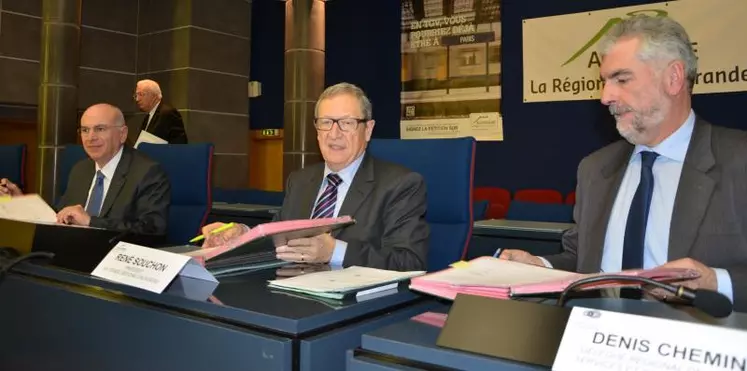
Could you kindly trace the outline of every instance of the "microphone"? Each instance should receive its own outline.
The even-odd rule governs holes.
[[[54,253],[41,251],[42,252],[32,252],[22,256],[20,256],[10,261],[10,263],[5,266],[0,266],[0,284],[5,277],[11,270],[14,266],[26,260],[44,258],[42,259],[52,260],[55,255]]]
[[[672,285],[647,278],[642,277],[619,275],[605,275],[585,278],[574,282],[565,288],[558,299],[556,305],[561,307],[565,305],[569,293],[576,290],[579,286],[607,281],[624,281],[629,282],[642,283],[662,289],[690,303],[694,307],[715,318],[721,318],[729,316],[733,310],[733,305],[727,297],[720,293],[715,291],[704,289],[699,289],[693,290],[680,285]]]

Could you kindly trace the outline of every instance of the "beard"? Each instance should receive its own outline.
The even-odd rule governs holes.
[[[637,110],[629,106],[619,104],[609,106],[610,113],[615,117],[616,123],[616,127],[620,135],[633,145],[644,145],[654,140],[658,133],[658,129],[664,119],[666,110],[666,102],[660,101],[645,109]],[[624,114],[631,114],[633,118],[624,117],[620,117]],[[626,119],[631,120],[626,123]]]

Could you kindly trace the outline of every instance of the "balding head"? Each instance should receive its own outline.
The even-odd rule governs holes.
[[[149,79],[145,79],[137,82],[134,98],[140,110],[144,112],[149,112],[162,100],[162,93],[158,83]]]
[[[117,153],[126,141],[128,131],[123,114],[119,108],[109,104],[102,103],[91,106],[84,112],[81,118],[80,131],[84,148],[89,157],[92,159],[101,167],[105,166]]]

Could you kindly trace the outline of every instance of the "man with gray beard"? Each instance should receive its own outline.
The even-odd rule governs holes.
[[[639,15],[622,21],[612,28],[601,42],[601,76],[605,82],[601,100],[615,117],[617,128],[623,139],[587,156],[579,165],[574,216],[577,226],[565,232],[562,242],[564,251],[557,255],[537,257],[520,250],[505,250],[500,258],[583,273],[607,272],[662,266],[695,269],[701,277],[682,283],[689,288],[717,290],[729,298],[737,311],[747,311],[747,133],[712,125],[696,115],[691,108],[691,95],[697,72],[697,60],[686,32],[682,26],[670,18]]]

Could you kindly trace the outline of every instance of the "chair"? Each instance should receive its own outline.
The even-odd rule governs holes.
[[[6,178],[17,185],[23,190],[26,185],[25,175],[26,155],[26,148],[25,144],[20,144],[16,145],[0,145],[0,178]]]
[[[514,195],[514,200],[522,201],[526,201],[538,203],[556,203],[563,204],[563,196],[560,192],[556,190],[546,189],[525,189],[516,191]]]
[[[486,219],[500,219],[504,218],[511,200],[510,192],[506,189],[497,187],[477,187],[474,191],[474,200],[487,200],[490,204],[485,215]]]
[[[473,203],[472,196],[475,158],[475,139],[470,138],[408,140],[388,139],[374,139],[369,143],[368,152],[377,158],[400,164],[422,175],[427,185],[427,208],[426,219],[430,227],[429,251],[427,265],[427,271],[434,271],[446,268],[450,264],[463,258],[471,237],[473,222]]]
[[[61,151],[58,169],[57,181],[58,197],[55,202],[59,201],[59,198],[65,193],[70,173],[74,165],[83,159],[87,157],[87,155],[82,145],[70,144],[65,146],[64,150]]]
[[[575,205],[576,199],[576,193],[575,191],[571,191],[567,196],[565,200],[565,204],[570,205]]]
[[[227,189],[215,188],[213,192],[213,201],[216,202],[235,203],[250,204],[276,206],[281,206],[284,198],[284,192],[278,192],[253,189]]]
[[[171,184],[171,204],[169,214],[167,237],[169,244],[183,244],[199,233],[206,221],[212,206],[212,186],[211,177],[214,146],[206,143],[196,144],[177,144],[173,145],[141,143],[137,149],[161,164],[168,176]]]
[[[490,205],[489,201],[485,200],[479,200],[474,202],[473,209],[473,221],[485,220],[488,209]]]
[[[569,223],[573,223],[573,206],[564,204],[538,203],[513,200],[510,205],[506,218],[508,220],[535,221],[546,222]]]

